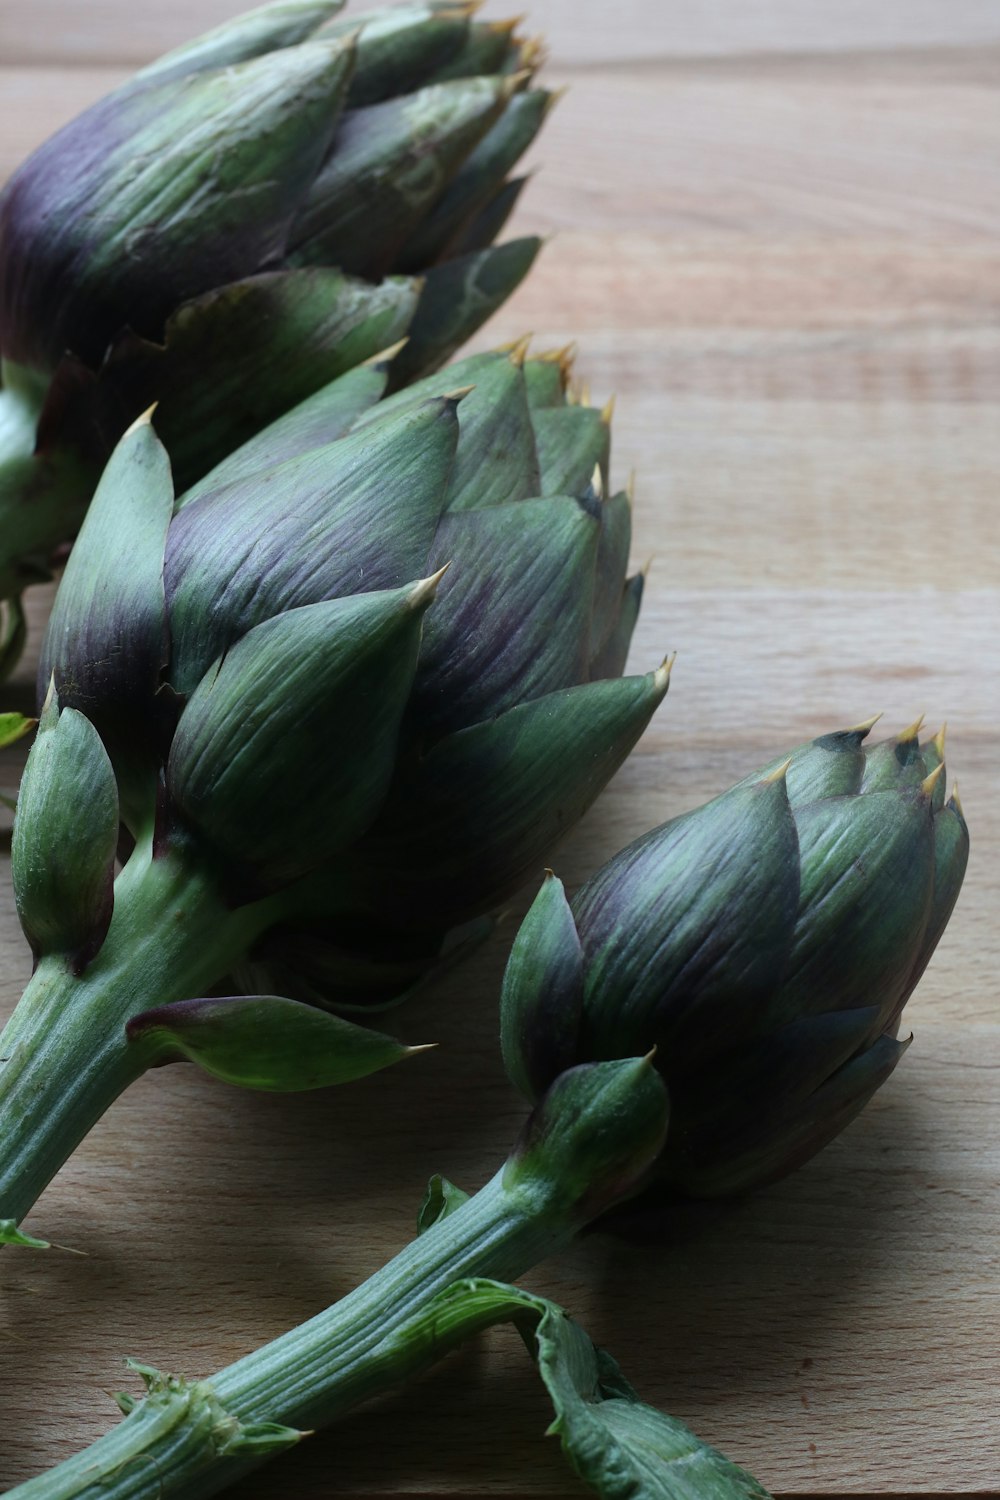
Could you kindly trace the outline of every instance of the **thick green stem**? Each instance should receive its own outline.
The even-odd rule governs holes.
[[[58,1468],[10,1491],[10,1500],[147,1500],[174,1495],[189,1500],[213,1495],[296,1438],[273,1432],[272,1424],[302,1430],[331,1421],[362,1400],[393,1387],[445,1353],[471,1331],[468,1318],[452,1314],[446,1326],[420,1318],[428,1303],[455,1281],[467,1276],[516,1277],[571,1238],[575,1225],[537,1202],[526,1202],[505,1188],[502,1171],[468,1203],[420,1237],[353,1293],[308,1322],[218,1373],[209,1384],[154,1379],[150,1395],[108,1435]]]
[[[531,1127],[503,1169],[476,1195],[435,1224],[359,1288],[326,1311],[218,1373],[210,1382],[190,1382],[145,1371],[150,1391],[117,1428],[65,1464],[9,1492],[9,1500],[198,1500],[216,1493],[310,1429],[341,1416],[359,1402],[398,1384],[441,1356],[489,1318],[459,1302],[434,1303],[449,1286],[470,1276],[512,1280],[571,1239],[582,1223],[634,1188],[662,1144],[667,1121],[663,1086],[644,1060],[574,1070],[560,1098],[554,1089],[533,1116]]]
[[[135,852],[116,881],[114,915],[103,947],[81,976],[74,975],[63,956],[43,958],[0,1038],[0,1220],[20,1221],[57,1170],[117,1096],[155,1060],[150,1042],[128,1040],[125,1027],[130,1018],[156,1005],[203,994],[242,957],[270,916],[264,902],[230,911],[211,878],[176,852],[152,860],[147,840]]]

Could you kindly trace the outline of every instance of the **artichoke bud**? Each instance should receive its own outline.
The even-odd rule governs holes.
[[[541,1200],[561,1214],[585,1222],[634,1193],[643,1185],[644,1179],[664,1146],[669,1114],[668,1094],[649,1058],[632,1058],[621,1061],[585,1064],[560,1073],[535,1108],[503,1172],[504,1188],[513,1196],[524,1196],[534,1208]]]
[[[102,945],[112,918],[114,865],[119,829],[118,795],[111,762],[96,730],[84,715],[69,707],[61,710],[52,692],[40,719],[37,737],[29,754],[20,789],[12,841],[12,872],[17,913],[36,960],[62,953],[74,971],[80,974]]]
[[[903,1004],[923,971],[957,898],[967,860],[968,834],[955,797],[939,806],[943,739],[921,750],[914,728],[864,753],[868,724],[820,738],[747,778],[713,801],[654,830],[617,855],[584,886],[571,904],[572,932],[555,890],[543,891],[515,944],[504,988],[504,1040],[511,1076],[532,1097],[564,1067],[656,1049],[656,1063],[670,1090],[672,1124],[658,1172],[664,1182],[697,1194],[741,1190],[786,1172],[826,1144],[851,1120],[894,1068],[904,1048],[894,1040]],[[574,933],[582,956],[582,1006],[578,1007]]]
[[[295,608],[250,629],[202,679],[182,712],[167,763],[166,784],[171,805],[221,859],[265,887],[283,886],[335,854],[362,833],[385,796],[394,766],[401,717],[413,683],[423,612],[431,602],[440,574],[406,588],[352,596]]]
[[[550,870],[517,935],[507,963],[501,995],[501,1036],[505,1069],[513,1084],[530,1099],[544,1092],[547,1082],[572,1065],[578,1044],[578,1032],[583,1006],[583,953],[562,882]]]
[[[0,287],[0,341],[8,359],[52,371],[67,349],[94,367],[99,363],[111,335],[127,325],[146,337],[160,338],[168,314],[180,302],[252,272],[281,256],[292,218],[326,154],[350,74],[352,50],[338,43],[309,42],[233,66],[134,88],[102,100],[49,140],[10,181],[0,202],[0,230],[6,264]]]

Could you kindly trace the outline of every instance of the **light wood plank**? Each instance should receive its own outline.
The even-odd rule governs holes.
[[[751,0],[740,6],[728,0],[708,0],[694,8],[651,5],[648,0],[618,0],[618,4],[580,4],[575,0],[536,0],[527,16],[530,27],[544,31],[559,63],[593,65],[608,61],[635,66],[674,55],[711,58],[771,53],[791,55],[807,52],[882,52],[888,49],[986,45],[1000,41],[1000,18],[990,0],[954,0],[945,8],[934,0],[899,0],[879,6],[855,0],[832,7],[821,0]],[[118,60],[136,65],[249,8],[242,0],[175,0],[171,6],[143,6],[125,10],[120,0],[6,0],[0,14],[0,59],[21,65],[61,60],[79,65]],[[498,18],[518,11],[516,6],[491,0],[483,15]],[[352,4],[348,13],[361,14],[373,5]]]

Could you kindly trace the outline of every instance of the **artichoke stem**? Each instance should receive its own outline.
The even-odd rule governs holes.
[[[584,1099],[565,1096],[479,1193],[444,1215],[371,1278],[329,1309],[219,1372],[209,1381],[191,1382],[141,1368],[149,1393],[138,1403],[124,1397],[125,1420],[90,1447],[53,1470],[10,1491],[6,1500],[198,1500],[217,1492],[317,1426],[338,1418],[358,1403],[390,1389],[442,1357],[463,1338],[494,1319],[456,1306],[440,1314],[429,1305],[451,1285],[470,1276],[512,1280],[570,1241],[597,1204],[591,1202],[583,1212],[574,1184],[591,1169],[629,1160],[640,1170],[647,1156],[653,1117],[665,1124],[664,1095],[654,1076],[637,1082],[635,1063],[603,1064],[631,1090],[646,1090],[633,1122],[623,1122],[621,1089],[601,1088]]]
[[[265,902],[230,911],[210,877],[174,850],[152,860],[148,840],[139,845],[116,881],[114,914],[104,945],[79,977],[62,954],[43,957],[0,1037],[0,1221],[19,1222],[66,1159],[118,1095],[157,1059],[152,1042],[126,1039],[126,1021],[152,1006],[202,994],[238,960],[271,916]]]

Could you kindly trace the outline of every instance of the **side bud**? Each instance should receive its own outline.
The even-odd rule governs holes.
[[[635,1194],[644,1184],[646,1176],[662,1150],[667,1134],[669,1104],[666,1088],[648,1058],[630,1058],[622,1061],[585,1064],[560,1073],[530,1116],[520,1140],[503,1171],[504,1188],[515,1195],[527,1195],[536,1211],[553,1211],[583,1224]]]
[[[118,795],[112,765],[97,732],[86,717],[71,707],[60,711],[53,695],[49,698],[22,778],[13,833],[12,870],[17,913],[36,960],[54,954],[65,954],[74,971],[81,973],[104,941],[112,916],[114,864],[119,825]]]

